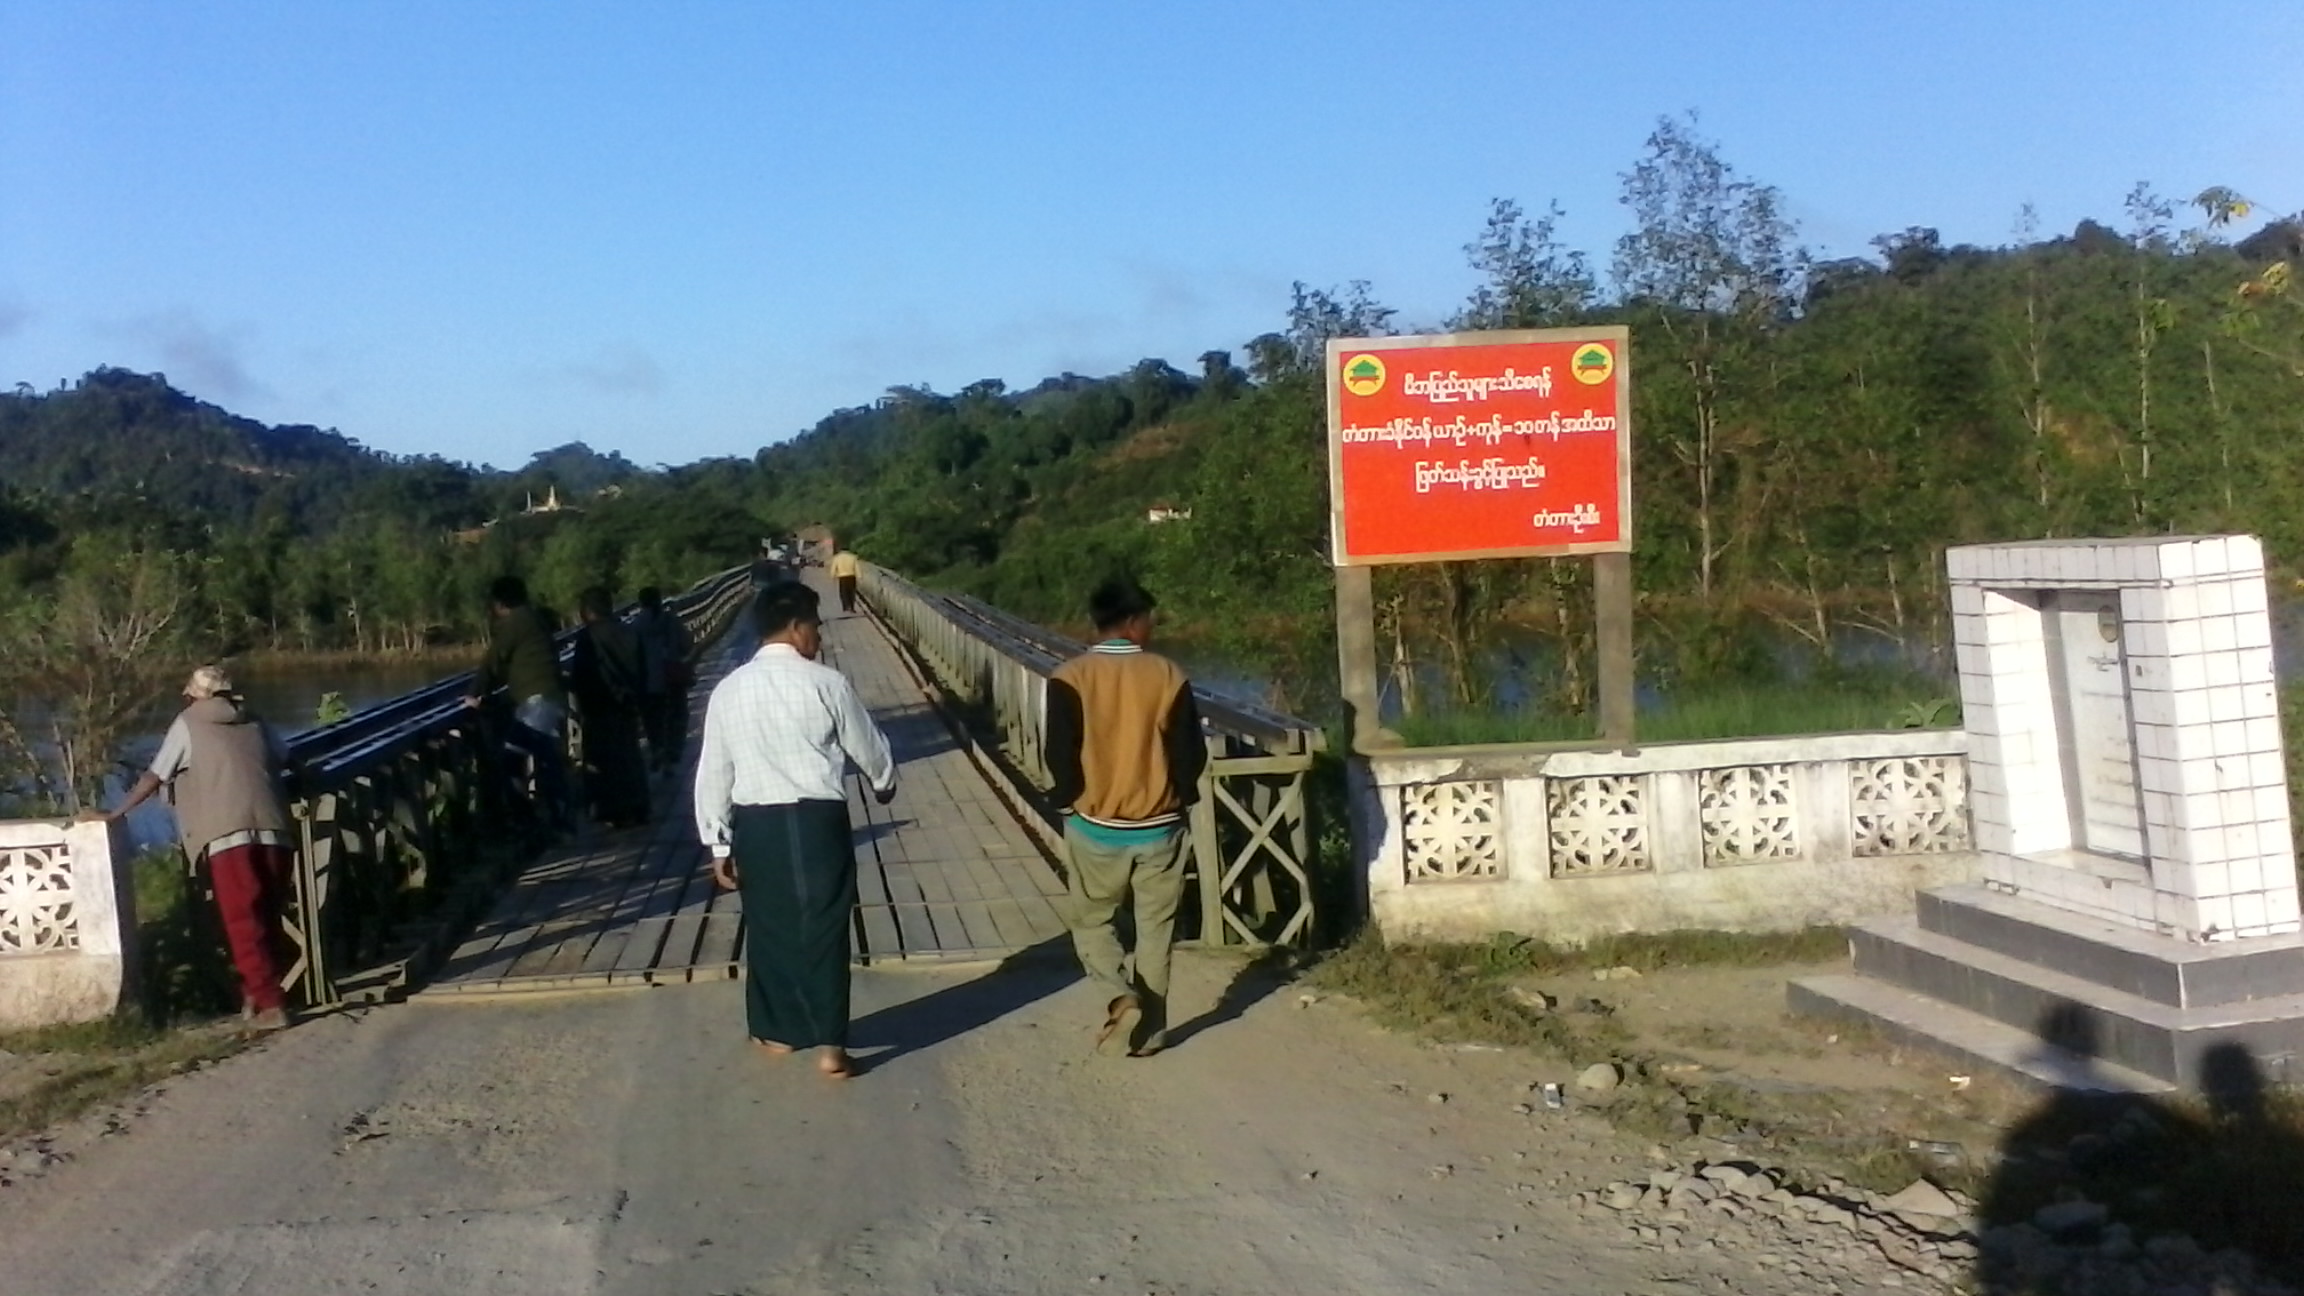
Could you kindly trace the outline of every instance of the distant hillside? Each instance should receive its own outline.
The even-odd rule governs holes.
[[[70,498],[150,499],[170,511],[242,523],[267,510],[284,514],[301,528],[314,514],[363,491],[401,466],[334,431],[307,426],[270,426],[238,416],[173,389],[161,375],[145,375],[118,368],[98,368],[69,388],[38,394],[24,388],[0,397],[0,477],[17,492]]]
[[[581,590],[598,584],[621,598],[648,584],[672,590],[749,558],[760,535],[774,530],[746,505],[746,460],[650,472],[576,442],[543,451],[516,472],[481,470],[438,458],[387,456],[329,429],[263,425],[177,391],[161,376],[103,367],[65,388],[0,394],[0,605],[38,604],[74,581],[105,581],[124,564],[197,562],[194,637],[236,651],[258,646],[391,652],[474,637],[480,629],[481,592],[498,574],[521,573],[547,606],[570,608]]]
[[[601,454],[579,441],[539,452],[513,473],[476,468],[431,456],[398,457],[373,450],[340,433],[307,425],[269,425],[230,412],[173,388],[164,376],[105,366],[69,386],[41,394],[25,386],[0,397],[0,490],[71,504],[78,513],[139,507],[204,524],[238,528],[261,518],[296,533],[322,534],[361,514],[385,512],[422,527],[463,528],[518,510],[555,487],[565,502],[577,502],[647,475],[618,453]]]

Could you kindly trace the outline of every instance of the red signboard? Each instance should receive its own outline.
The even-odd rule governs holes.
[[[1630,402],[1626,328],[1600,327],[1330,340],[1327,355],[1334,562],[1339,566],[1494,557],[1556,556],[1630,550]]]

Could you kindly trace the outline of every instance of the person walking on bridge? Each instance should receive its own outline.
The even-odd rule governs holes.
[[[889,744],[845,675],[817,661],[822,649],[820,604],[815,591],[794,581],[763,590],[752,613],[762,647],[715,688],[708,702],[694,792],[695,818],[717,886],[742,892],[747,960],[746,1007],[750,1038],[771,1055],[819,1048],[819,1070],[838,1078],[855,1074],[847,1049],[850,1010],[850,930],[857,897],[856,865],[843,781],[847,762],[852,760],[883,805],[894,797],[897,769]]]
[[[1093,591],[1089,608],[1100,640],[1088,653],[1065,663],[1051,675],[1046,692],[1047,764],[1053,780],[1052,799],[1064,809],[1074,945],[1085,973],[1111,993],[1096,1049],[1117,1038],[1130,1056],[1149,1056],[1165,1048],[1172,936],[1183,888],[1186,811],[1195,803],[1207,756],[1191,683],[1175,662],[1148,651],[1156,600],[1136,582],[1118,578]],[[1134,948],[1132,969],[1114,922],[1122,902],[1132,902]]]
[[[492,581],[489,591],[490,620],[485,651],[468,687],[465,705],[476,708],[500,686],[512,696],[514,722],[507,730],[506,741],[532,758],[542,819],[549,830],[566,830],[573,816],[569,801],[567,759],[567,697],[561,680],[552,626],[543,613],[531,605],[527,585],[518,576],[507,575]]]
[[[630,623],[642,646],[646,696],[643,703],[643,720],[650,767],[659,773],[676,768],[687,738],[693,640],[680,618],[666,607],[659,587],[649,586],[637,591],[637,606]]]
[[[289,1026],[280,949],[282,916],[292,893],[295,858],[287,799],[283,786],[288,754],[277,734],[248,710],[221,666],[205,665],[194,671],[182,691],[187,705],[170,726],[153,761],[115,811],[83,813],[85,821],[116,821],[166,787],[189,863],[208,873],[242,992],[244,1014],[255,1030],[274,1030]]]
[[[856,610],[857,587],[860,570],[860,559],[853,551],[842,549],[834,554],[829,563],[829,573],[834,579],[843,614],[853,614]]]
[[[641,746],[645,680],[644,650],[638,635],[614,614],[611,596],[605,588],[594,586],[581,592],[578,604],[581,625],[571,654],[570,686],[582,720],[582,742],[587,794],[596,820],[611,830],[644,825],[649,817],[649,787]]]

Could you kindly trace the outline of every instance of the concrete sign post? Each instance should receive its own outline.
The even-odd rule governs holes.
[[[1326,350],[1333,561],[1336,571],[1340,674],[1357,750],[1387,744],[1377,724],[1377,674],[1370,567],[1381,564],[1499,558],[1590,556],[1594,560],[1602,738],[1626,750],[1633,744],[1629,330],[1611,326],[1330,340]]]

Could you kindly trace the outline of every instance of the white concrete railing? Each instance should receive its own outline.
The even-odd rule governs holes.
[[[1478,940],[1507,930],[1567,944],[1619,932],[1684,929],[1783,930],[1908,909],[1917,890],[1978,877],[1980,865],[1971,848],[1966,782],[1967,734],[1956,730],[1914,730],[1654,745],[1632,754],[1497,747],[1410,749],[1358,758],[1350,766],[1355,839],[1367,880],[1370,915],[1386,936]]]
[[[123,840],[115,824],[74,824],[58,820],[0,821],[0,1027],[17,1028],[98,1019],[117,1011],[133,988],[130,974],[134,929],[133,892]]]

